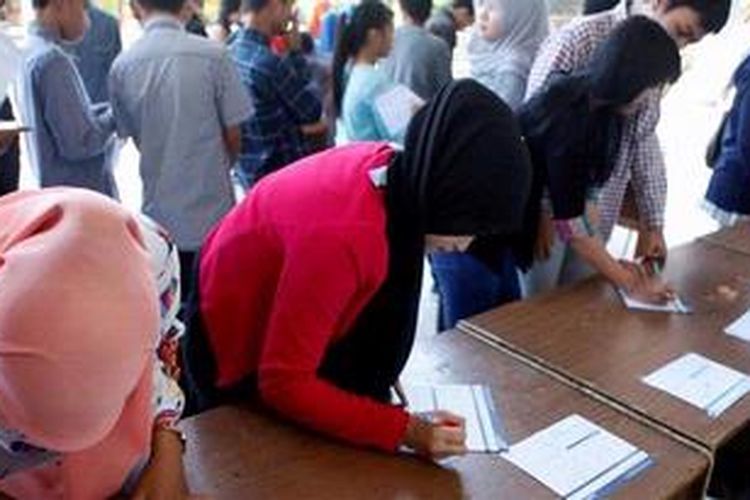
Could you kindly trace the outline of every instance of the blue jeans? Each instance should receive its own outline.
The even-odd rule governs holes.
[[[512,253],[509,249],[500,252],[494,267],[498,272],[492,270],[472,255],[464,253],[435,253],[429,256],[440,302],[438,323],[440,331],[453,328],[459,320],[481,313],[504,304],[521,298],[520,284]]]

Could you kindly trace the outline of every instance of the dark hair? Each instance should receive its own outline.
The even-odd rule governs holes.
[[[262,10],[269,4],[270,0],[241,0],[241,10],[244,12],[257,12]]]
[[[701,19],[701,23],[703,28],[706,33],[718,33],[725,25],[729,17],[731,6],[731,0],[667,0],[667,11],[680,7],[687,7],[692,9],[698,13]]]
[[[341,115],[341,108],[345,89],[344,78],[344,71],[349,59],[357,54],[366,43],[368,32],[373,29],[382,30],[393,23],[393,13],[389,7],[378,0],[364,0],[358,6],[354,7],[350,14],[344,13],[340,16],[338,25],[332,66],[333,80],[333,93],[334,109],[337,117]]]
[[[597,13],[612,9],[619,4],[622,0],[585,0],[584,4],[583,13],[584,15],[588,15]]]
[[[300,49],[303,54],[308,55],[313,54],[315,50],[315,43],[313,38],[311,34],[307,32],[300,32]]]
[[[643,16],[633,16],[620,24],[605,42],[596,49],[589,63],[579,71],[570,74],[554,72],[545,88],[524,104],[519,115],[526,138],[533,155],[539,157],[539,151],[570,147],[576,154],[588,159],[579,166],[588,170],[588,179],[596,185],[601,185],[610,177],[619,149],[622,119],[617,109],[630,103],[645,90],[663,83],[676,80],[680,73],[680,56],[676,43],[659,24]],[[599,105],[592,108],[592,97]]]
[[[423,25],[429,17],[432,9],[432,0],[399,0],[399,4],[403,12],[412,20],[419,25]]]
[[[183,7],[186,0],[136,0],[144,9],[173,13],[179,13]]]
[[[596,99],[616,107],[628,104],[646,89],[665,83],[671,83],[679,78],[681,71],[681,63],[679,51],[675,42],[658,23],[644,16],[632,16],[620,24],[603,44],[597,48],[585,70],[589,78],[591,95]]]
[[[463,8],[468,10],[471,16],[474,16],[474,9],[473,0],[452,0],[451,5],[452,9],[458,9]]]
[[[32,7],[37,10],[43,9],[47,7],[49,5],[50,1],[51,0],[32,0]]]
[[[229,32],[231,27],[231,18],[232,14],[237,13],[240,9],[241,4],[241,0],[221,0],[220,4],[220,8],[218,16],[218,21],[219,23],[225,31]]]

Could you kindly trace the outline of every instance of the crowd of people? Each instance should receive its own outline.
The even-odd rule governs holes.
[[[403,21],[397,29],[393,9],[379,0],[366,0],[337,9],[321,0],[304,34],[292,0],[237,0],[222,3],[218,28],[207,27],[194,0],[132,0],[132,11],[144,28],[141,37],[122,53],[117,21],[83,0],[32,0],[35,13],[19,74],[14,108],[6,99],[1,116],[22,122],[30,164],[42,189],[18,191],[18,130],[0,130],[0,391],[0,493],[16,498],[104,498],[121,493],[137,498],[184,498],[189,495],[181,458],[185,445],[178,420],[223,404],[258,400],[282,418],[351,444],[394,453],[404,448],[431,460],[466,452],[463,418],[444,411],[415,415],[391,400],[414,343],[425,256],[435,279],[441,331],[469,316],[598,274],[630,295],[649,302],[668,301],[676,292],[658,273],[669,252],[663,237],[666,188],[665,164],[655,131],[664,90],[681,76],[680,49],[724,28],[731,0],[630,0],[586,3],[584,14],[551,31],[546,0],[458,0],[439,10],[428,0],[398,0]],[[721,127],[710,162],[714,170],[705,201],[706,209],[725,226],[750,216],[749,57],[735,73],[736,98]],[[122,141],[131,138],[140,154],[142,213],[133,214],[120,205],[113,171]],[[638,208],[639,242],[634,261],[617,260],[605,248],[630,186]],[[402,87],[418,97],[406,127],[395,131],[378,100]],[[465,36],[471,78],[454,80],[451,67],[458,36]],[[235,183],[245,194],[236,201]]]

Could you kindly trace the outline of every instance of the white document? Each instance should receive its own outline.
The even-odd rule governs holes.
[[[666,365],[643,379],[646,384],[666,392],[686,402],[707,412],[710,417],[717,417],[750,391],[750,377],[742,373],[694,353],[689,353]]]
[[[578,415],[572,415],[514,445],[503,457],[529,474],[562,497],[570,499],[583,499],[609,489],[634,476],[652,463],[647,454],[626,441]]]
[[[733,336],[746,341],[750,341],[750,311],[748,311],[725,329],[725,331],[728,335]]]
[[[631,310],[635,310],[655,312],[661,312],[683,314],[692,314],[692,309],[684,303],[680,297],[676,297],[675,299],[662,304],[656,304],[640,301],[629,296],[624,290],[618,288],[618,292],[626,307]]]
[[[4,33],[0,33],[0,100],[5,98],[10,84],[14,82],[20,70],[22,62],[22,54],[20,50],[10,38]]]
[[[12,121],[0,120],[0,132],[25,132],[30,130],[30,128],[26,126],[22,125],[16,121]]]
[[[497,453],[508,448],[501,423],[499,419],[488,387],[480,385],[408,385],[404,387],[410,411],[418,413],[444,410],[463,417],[466,421],[467,447],[470,452],[478,452]]]
[[[391,89],[378,96],[375,100],[375,107],[390,135],[395,136],[401,132],[405,131],[411,119],[418,109],[426,102],[404,85],[396,85]]]

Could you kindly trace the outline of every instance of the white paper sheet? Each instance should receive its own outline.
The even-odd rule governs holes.
[[[0,120],[0,132],[23,132],[31,130],[29,127],[23,125],[16,121],[12,121]]]
[[[618,288],[618,292],[623,301],[624,305],[631,310],[647,311],[652,312],[661,312],[683,314],[692,314],[692,309],[684,303],[680,297],[678,297],[664,304],[654,304],[640,301],[629,296],[624,290]]]
[[[495,406],[488,388],[480,385],[405,385],[404,389],[408,402],[408,409],[413,412],[429,412],[437,410],[445,410],[466,418],[467,447],[470,452],[480,452],[495,453],[508,449],[501,423],[497,417]]]
[[[690,353],[681,357],[649,375],[643,379],[646,384],[666,392],[686,402],[707,412],[709,416],[714,417],[718,416],[750,391],[750,377],[742,373],[694,353]]]
[[[750,341],[750,311],[748,311],[725,329],[725,331],[728,335],[733,336],[746,341]]]
[[[401,132],[405,131],[411,119],[418,109],[425,104],[423,100],[407,87],[403,85],[396,85],[390,90],[382,94],[375,99],[375,107],[389,132],[390,136],[395,136]]]
[[[12,40],[3,33],[0,33],[0,100],[5,99],[10,84],[14,82],[17,75],[20,69],[22,60],[22,53]]]
[[[648,466],[650,460],[647,454],[626,441],[578,415],[572,415],[514,445],[510,449],[503,457],[529,474],[562,497],[574,499],[586,498]]]

